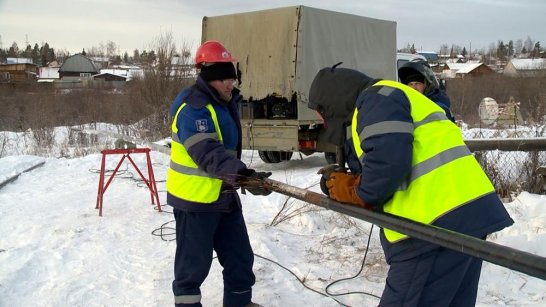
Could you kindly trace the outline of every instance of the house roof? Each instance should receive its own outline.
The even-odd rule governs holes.
[[[461,74],[467,74],[469,73],[480,66],[484,64],[482,63],[447,63],[447,65],[450,70],[454,70],[456,73]]]
[[[535,70],[546,69],[546,59],[540,58],[536,59],[513,59],[510,61],[516,70]]]
[[[422,52],[418,52],[418,54],[422,55],[429,61],[437,61],[439,58],[438,54],[436,52],[432,51],[420,51]]]
[[[82,72],[99,73],[99,71],[92,61],[88,58],[80,54],[76,54],[67,58],[64,62],[59,69],[59,72]]]
[[[6,64],[33,64],[33,60],[30,58],[23,58],[7,57],[6,60]]]
[[[108,76],[108,75],[117,77],[127,79],[128,77],[124,75],[122,75],[106,72],[102,72],[104,73],[100,73],[92,76],[93,78],[103,76]]]

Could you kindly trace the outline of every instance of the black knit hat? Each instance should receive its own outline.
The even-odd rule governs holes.
[[[234,65],[230,62],[216,63],[212,65],[208,66],[202,66],[199,74],[205,81],[209,82],[217,80],[232,79],[237,79],[236,71]]]
[[[425,79],[423,75],[419,73],[415,73],[417,74],[412,74],[407,76],[405,79],[405,84],[409,84],[411,82],[420,82],[424,84],[425,84]]]

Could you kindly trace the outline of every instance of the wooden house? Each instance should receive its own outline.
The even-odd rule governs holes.
[[[442,72],[443,78],[454,78],[477,77],[494,73],[496,72],[486,65],[482,63],[472,63],[469,62],[465,63],[446,63],[446,68]]]
[[[99,69],[95,65],[92,60],[80,54],[76,54],[67,58],[64,62],[59,69],[59,79],[66,81],[70,80],[72,81],[88,79],[92,79],[92,76],[99,73]]]
[[[537,58],[533,59],[513,59],[505,66],[503,74],[508,76],[515,77],[529,77],[546,76],[546,59],[542,58]]]
[[[36,79],[37,65],[30,63],[15,63],[11,64],[0,64],[0,82],[4,83],[11,82],[24,82],[35,81]]]

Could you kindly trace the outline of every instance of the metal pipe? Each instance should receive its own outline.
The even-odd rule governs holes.
[[[538,138],[504,138],[482,139],[469,139],[465,140],[466,145],[472,152],[477,151],[492,150],[511,151],[546,151],[546,138],[542,137]]]
[[[358,207],[337,202],[324,195],[311,191],[303,189],[270,179],[258,180],[249,179],[241,182],[242,186],[252,186],[265,188],[318,206],[344,214],[372,223],[384,228],[388,228],[415,238],[470,255],[501,266],[527,274],[541,279],[546,280],[546,258],[533,254],[508,247],[438,227],[417,222],[386,213],[381,213]]]

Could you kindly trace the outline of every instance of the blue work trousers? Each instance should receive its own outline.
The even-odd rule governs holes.
[[[247,230],[241,210],[236,209],[229,213],[219,212],[189,212],[173,209],[176,222],[176,238],[177,244],[174,265],[174,273],[173,290],[176,306],[193,307],[201,306],[201,294],[200,287],[208,275],[212,263],[214,250],[223,269],[224,291],[223,306],[228,307],[241,307],[251,302],[252,292],[251,288],[255,282],[255,276],[252,269],[254,260],[254,255],[250,245]]]
[[[405,307],[415,306],[432,307],[462,307],[475,306],[476,298],[482,263],[481,259],[445,248],[441,247],[407,260],[398,262],[392,261],[390,265],[385,287],[379,306],[384,307],[388,306]]]

